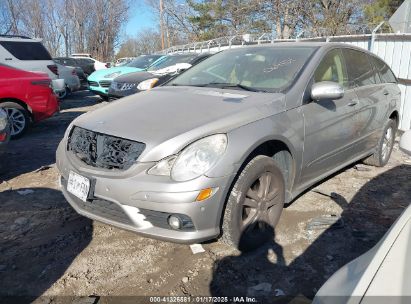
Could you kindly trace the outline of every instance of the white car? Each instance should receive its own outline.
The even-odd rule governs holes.
[[[65,66],[56,63],[56,64],[58,68],[58,73],[60,78],[64,79],[65,85],[65,90],[58,92],[57,93],[60,99],[62,99],[66,97],[68,93],[76,91],[80,89],[81,85],[81,83],[76,71],[75,67]]]
[[[122,66],[130,62],[136,58],[137,57],[125,57],[117,59],[114,65],[114,66],[118,67],[116,66]]]
[[[58,79],[58,72],[57,67],[46,48],[42,44],[41,39],[33,39],[24,36],[6,35],[0,35],[0,63],[23,70],[35,72],[40,72],[47,73],[51,80]]]
[[[73,54],[69,57],[79,59],[86,59],[91,60],[94,62],[94,66],[95,70],[99,70],[109,68],[110,66],[110,64],[108,63],[101,62],[91,57],[90,54]]]
[[[396,221],[380,241],[370,250],[361,256],[347,264],[337,271],[332,277],[327,280],[317,293],[313,301],[314,304],[343,303],[368,303],[410,303],[411,295],[411,204]],[[401,139],[400,145],[400,149],[411,156],[411,130],[404,133]]]

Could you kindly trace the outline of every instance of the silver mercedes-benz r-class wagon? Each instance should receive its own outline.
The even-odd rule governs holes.
[[[390,69],[381,59],[366,51],[345,44],[296,42],[262,46],[253,46],[226,50],[211,57],[188,70],[165,85],[144,93],[131,96],[78,117],[70,125],[57,150],[57,165],[61,175],[61,187],[65,197],[77,212],[87,217],[151,237],[177,242],[192,243],[220,237],[225,242],[244,250],[259,247],[269,236],[268,232],[278,221],[284,205],[315,183],[343,167],[362,159],[370,165],[383,166],[389,160],[398,124],[400,96],[396,78]]]

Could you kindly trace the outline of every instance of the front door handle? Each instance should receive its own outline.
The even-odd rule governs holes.
[[[389,92],[388,91],[384,91],[383,93],[385,96],[389,95]]]
[[[356,101],[350,101],[352,102],[348,103],[348,106],[352,106],[350,107],[357,105],[358,102]]]

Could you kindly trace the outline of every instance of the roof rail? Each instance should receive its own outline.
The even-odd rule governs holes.
[[[29,39],[33,39],[31,38],[26,36],[18,35],[1,34],[0,34],[0,37],[9,38],[16,38]]]

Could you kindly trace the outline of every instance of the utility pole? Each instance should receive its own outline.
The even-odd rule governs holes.
[[[161,39],[161,43],[162,49],[163,51],[165,47],[164,32],[164,27],[163,10],[163,0],[160,0],[160,23]]]

